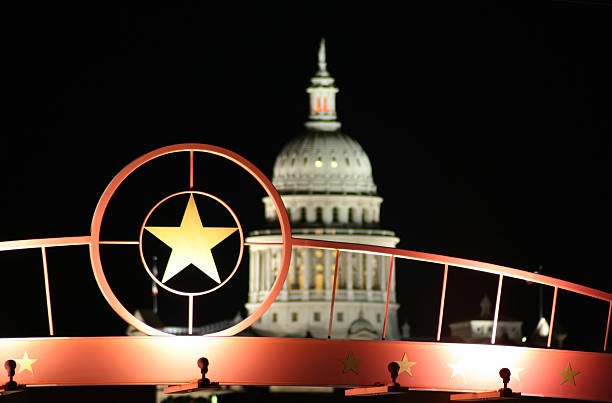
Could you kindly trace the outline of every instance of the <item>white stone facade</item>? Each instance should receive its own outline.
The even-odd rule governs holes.
[[[319,70],[307,91],[310,96],[310,121],[306,123],[308,131],[292,140],[283,147],[275,162],[272,181],[281,196],[289,214],[294,237],[390,247],[395,247],[399,241],[393,232],[378,228],[382,198],[377,196],[369,157],[355,140],[339,132],[340,122],[336,122],[334,80],[326,70],[324,42],[319,52]],[[281,292],[271,307],[252,327],[261,335],[326,338],[328,334],[336,251],[294,247],[288,275]],[[368,254],[340,252],[332,332],[332,338],[382,337],[388,284],[391,288],[386,338],[399,339],[395,282],[395,270],[389,280],[390,257]],[[268,295],[279,269],[281,257],[281,247],[261,243],[280,243],[280,232],[274,225],[278,220],[272,201],[267,197],[263,199],[266,222],[270,228],[252,232],[246,242],[261,244],[250,246],[250,278],[247,311],[251,314]]]

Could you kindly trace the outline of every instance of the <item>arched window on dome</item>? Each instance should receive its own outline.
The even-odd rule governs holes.
[[[323,223],[323,208],[321,207],[317,207],[315,211],[316,215],[316,219],[315,222],[318,223]]]
[[[365,208],[362,211],[362,223],[367,224],[371,223],[370,222],[370,213],[369,209]]]

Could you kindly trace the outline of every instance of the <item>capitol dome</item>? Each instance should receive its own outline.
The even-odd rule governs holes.
[[[370,160],[360,145],[354,139],[337,131],[309,131],[297,137],[285,145],[277,157],[274,165],[272,182],[281,194],[312,193],[337,194],[365,194],[372,195],[376,193],[376,187],[373,180]]]

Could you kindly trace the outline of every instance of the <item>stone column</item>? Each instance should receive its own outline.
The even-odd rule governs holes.
[[[302,300],[307,300],[309,299],[311,268],[311,254],[312,250],[308,247],[305,251],[304,260],[303,265],[304,263],[304,271],[303,275],[304,281],[304,288],[302,291]]]
[[[372,266],[372,256],[367,254],[366,254],[362,257],[365,261],[365,268],[364,266],[365,274],[366,286],[367,296],[367,300],[370,301],[372,300],[373,279]]]
[[[333,272],[333,267],[330,266],[335,263],[332,263],[331,254],[331,250],[324,250],[324,282],[326,293],[326,299],[329,299],[331,296],[330,292],[332,289],[333,283],[331,279],[331,276]]]
[[[345,263],[346,267],[347,279],[347,296],[348,300],[353,300],[354,296],[354,274],[353,267],[354,253],[346,253]]]

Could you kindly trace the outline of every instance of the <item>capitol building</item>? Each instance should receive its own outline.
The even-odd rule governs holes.
[[[371,163],[366,153],[356,141],[340,131],[341,123],[337,120],[335,96],[338,91],[327,69],[324,40],[322,40],[318,56],[318,70],[307,90],[310,100],[309,118],[305,125],[306,131],[289,141],[282,149],[275,160],[272,181],[282,198],[290,217],[293,237],[393,247],[399,242],[393,231],[381,229],[379,223],[382,199],[373,180]],[[305,248],[293,248],[289,272],[281,292],[270,308],[252,327],[259,335],[326,338],[328,334],[329,318],[336,258],[335,251]],[[397,314],[399,306],[396,301],[395,274],[388,280],[390,257],[358,253],[340,252],[337,290],[335,298],[332,338],[375,339],[382,336],[388,281],[391,290],[386,337],[391,340],[400,338]],[[248,301],[246,307],[249,315],[256,310],[267,295],[276,277],[281,258],[281,247],[277,245],[250,245],[250,275]],[[253,231],[245,241],[255,243],[279,243],[281,239],[277,216],[272,201],[266,196],[263,200],[267,229]]]

